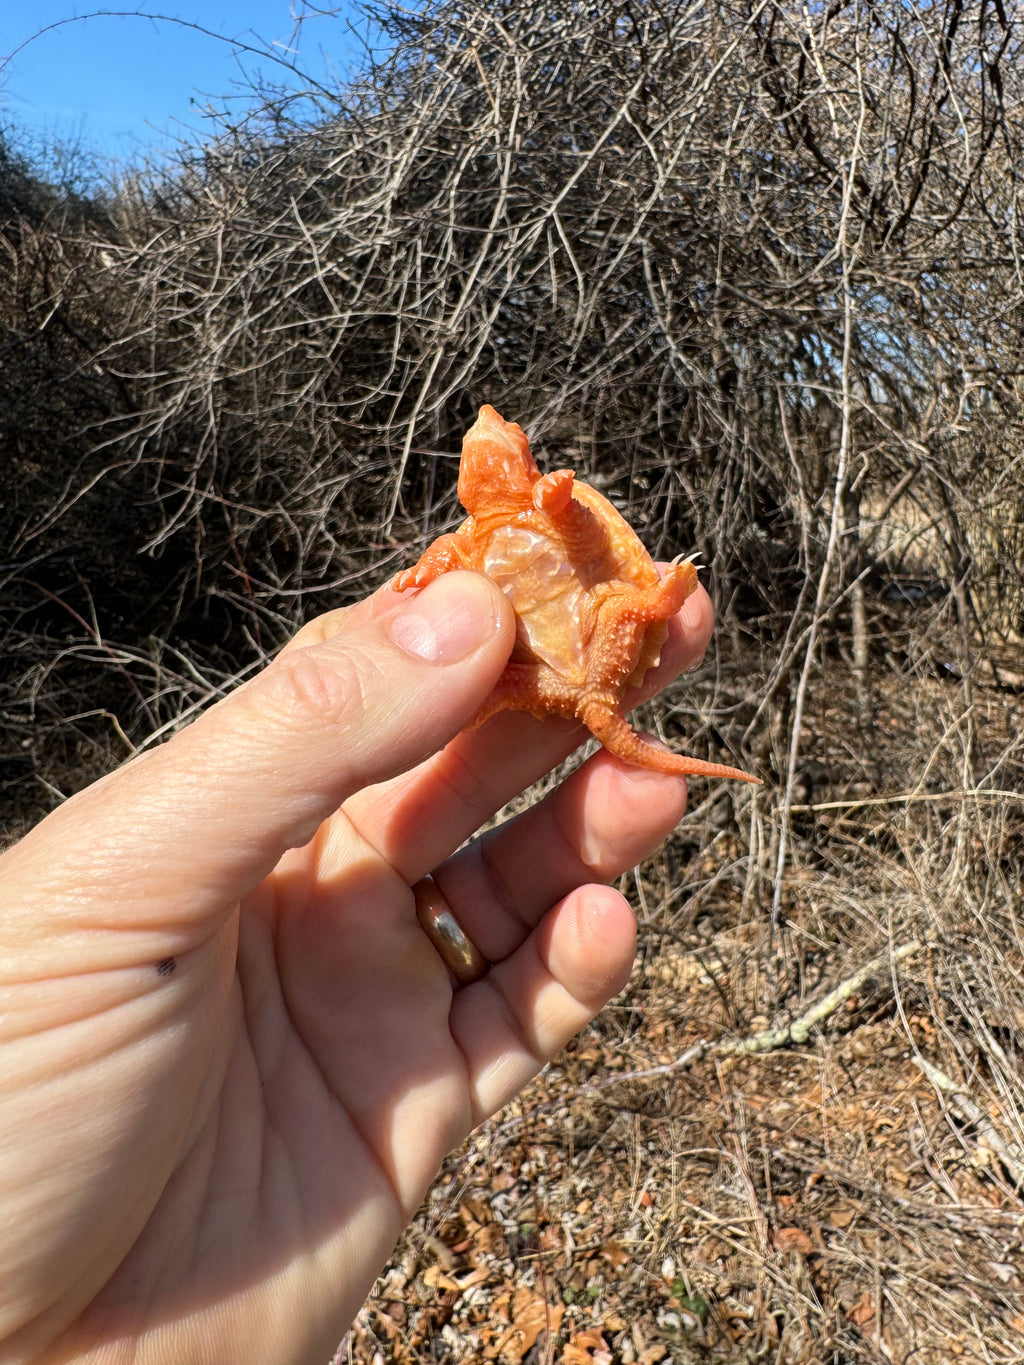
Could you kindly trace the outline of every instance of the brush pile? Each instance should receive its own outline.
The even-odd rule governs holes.
[[[692,818],[633,881],[645,952],[630,992],[487,1138],[503,1165],[498,1186],[475,1146],[463,1153],[344,1349],[355,1360],[523,1359],[545,1330],[560,1360],[948,1361],[952,1344],[1002,1362],[1024,1354],[1024,1076],[1019,1051],[1024,1035],[1024,746],[1019,718],[1024,675],[1024,235],[1024,32],[1011,9],[982,0],[801,6],[792,0],[437,3],[383,13],[388,53],[345,89],[311,85],[300,120],[288,95],[269,93],[168,171],[140,173],[101,197],[61,193],[40,183],[9,148],[0,157],[0,638],[0,758],[12,831],[247,677],[306,616],[365,594],[460,518],[454,495],[460,437],[484,401],[525,427],[545,468],[569,463],[617,504],[658,558],[698,550],[720,617],[718,656],[644,717],[677,748],[761,773],[764,791],[694,785]],[[537,1193],[531,1213],[509,1195],[521,1179]]]

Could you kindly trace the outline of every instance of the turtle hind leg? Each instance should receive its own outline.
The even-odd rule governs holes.
[[[753,775],[737,768],[708,762],[666,750],[650,742],[635,732],[624,717],[606,703],[592,702],[584,705],[581,711],[581,719],[607,750],[628,763],[672,775],[687,775],[734,779],[759,784],[761,780]]]

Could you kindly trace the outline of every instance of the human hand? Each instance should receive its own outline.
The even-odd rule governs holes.
[[[177,735],[69,800],[0,859],[0,1287],[0,1362],[72,1361],[231,1365],[327,1360],[447,1153],[479,1122],[506,1103],[627,980],[634,948],[634,922],[625,900],[606,885],[662,841],[685,810],[685,780],[631,768],[601,750],[534,808],[459,849],[479,825],[581,742],[581,726],[506,711],[476,730],[462,731],[502,671],[514,637],[512,610],[495,586],[474,574],[450,573],[413,598],[387,591],[310,623],[266,671]],[[491,964],[481,980],[458,989],[416,919],[411,885],[431,872],[464,928]],[[707,594],[698,589],[676,618],[648,693],[704,654],[713,622]]]

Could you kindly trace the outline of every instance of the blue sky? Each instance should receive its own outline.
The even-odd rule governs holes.
[[[0,71],[0,128],[21,128],[38,146],[55,140],[77,142],[102,157],[126,162],[154,152],[193,129],[202,138],[201,109],[213,98],[232,94],[248,73],[276,74],[273,64],[169,20],[96,13],[139,10],[199,23],[204,29],[260,47],[272,47],[287,60],[295,60],[315,78],[331,83],[361,63],[360,46],[349,25],[365,33],[366,23],[352,1],[337,5],[338,17],[310,16],[296,29],[295,15],[304,12],[303,0],[185,0],[185,4],[120,5],[114,0],[91,5],[80,0],[0,0],[0,63],[9,58]],[[319,9],[335,8],[323,0],[317,0]],[[49,28],[75,16],[91,16]]]

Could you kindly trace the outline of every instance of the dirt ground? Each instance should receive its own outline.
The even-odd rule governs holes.
[[[769,875],[781,820],[778,792],[691,785],[691,814],[657,859],[623,882],[641,922],[640,953],[628,989],[522,1097],[455,1152],[338,1353],[338,1361],[620,1364],[771,1361],[778,1365],[860,1362],[1015,1362],[1024,1359],[1024,1100],[1017,1052],[1024,1020],[1024,941],[1020,921],[1020,797],[966,793],[953,772],[966,717],[962,689],[931,677],[890,684],[877,699],[876,722],[887,734],[879,769],[871,780],[841,753],[842,667],[816,693],[807,793],[791,810],[793,861],[774,909]],[[983,750],[1014,752],[1016,697],[984,682],[992,673],[979,666],[970,719]]]

